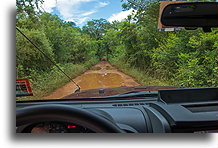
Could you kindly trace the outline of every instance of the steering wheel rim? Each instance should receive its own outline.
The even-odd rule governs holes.
[[[48,104],[50,105],[37,105],[23,108],[16,111],[16,127],[21,126],[27,124],[39,122],[54,121],[72,122],[81,126],[88,128],[97,133],[123,133],[123,129],[122,131],[116,124],[109,120],[103,117],[97,115],[93,113],[81,108],[77,108],[67,105]]]

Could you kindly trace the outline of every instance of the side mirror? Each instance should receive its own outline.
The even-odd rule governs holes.
[[[212,27],[218,27],[218,2],[196,2],[192,3],[190,2],[188,3],[182,3],[170,4],[165,7],[162,13],[161,18],[161,23],[166,26],[186,27],[188,28],[190,27],[194,27],[194,28],[198,27],[202,27],[204,30],[205,31],[210,31]]]

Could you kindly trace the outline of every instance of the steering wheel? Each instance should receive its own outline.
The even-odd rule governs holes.
[[[123,131],[114,123],[105,118],[88,111],[84,109],[72,107],[67,105],[63,105],[51,104],[49,105],[37,105],[20,109],[17,110],[16,115],[16,127],[21,126],[27,124],[40,122],[53,121],[71,122],[87,128],[97,133],[121,133],[125,132]]]

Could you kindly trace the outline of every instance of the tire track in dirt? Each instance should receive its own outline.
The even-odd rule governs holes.
[[[89,70],[74,79],[74,80],[81,88],[81,90],[93,89],[100,88],[121,87],[119,86],[139,86],[139,83],[138,83],[131,77],[119,71],[110,64],[109,62],[105,61],[101,61],[98,63]],[[44,99],[58,99],[71,94],[78,88],[71,82],[69,82],[62,87],[57,89],[49,95],[43,98]]]

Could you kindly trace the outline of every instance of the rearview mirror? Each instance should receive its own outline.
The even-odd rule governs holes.
[[[161,23],[166,26],[193,27],[203,27],[204,30],[210,29],[212,27],[218,27],[218,14],[217,16],[218,10],[218,3],[216,2],[198,2],[190,3],[192,2],[188,3],[182,3],[170,4],[165,7],[162,13],[161,18]]]

